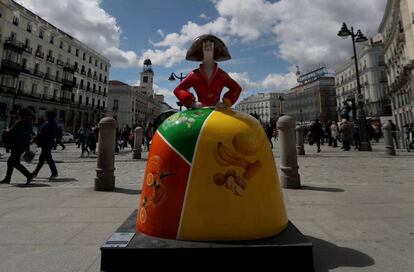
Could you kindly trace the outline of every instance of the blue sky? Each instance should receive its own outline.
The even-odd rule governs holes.
[[[171,72],[186,74],[198,66],[198,63],[185,61],[185,52],[195,37],[208,33],[215,34],[226,42],[232,56],[232,60],[220,63],[221,68],[228,72],[243,87],[242,98],[258,92],[281,91],[291,88],[296,84],[296,64],[303,70],[323,62],[332,70],[339,64],[350,58],[352,48],[350,40],[343,40],[335,36],[343,22],[354,25],[356,29],[360,28],[369,37],[375,36],[385,9],[386,0],[281,0],[277,1],[255,0],[120,0],[16,0],[26,7],[109,58],[111,62],[110,79],[120,80],[132,85],[138,83],[143,60],[148,57],[152,60],[155,77],[155,91],[165,96],[167,102],[174,106],[176,100],[172,93],[177,82],[171,82],[167,80]]]

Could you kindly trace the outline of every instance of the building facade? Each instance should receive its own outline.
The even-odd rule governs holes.
[[[284,100],[283,103],[283,113],[290,116],[294,117],[297,122],[309,122],[316,119],[325,120],[337,120],[336,105],[335,82],[335,78],[327,73],[326,68],[322,66],[301,75],[298,71],[298,81],[299,85],[293,87],[290,91],[283,95]]]
[[[164,95],[154,94],[153,85],[154,74],[151,65],[151,61],[148,59],[144,61],[143,71],[140,74],[140,86],[131,86],[125,83],[115,80],[111,80],[109,84],[108,103],[108,108],[107,115],[113,117],[117,120],[119,129],[127,125],[130,127],[134,127],[141,122],[146,123],[152,122],[162,111],[164,100]]]
[[[411,0],[388,0],[386,8],[380,25],[378,31],[382,36],[384,43],[384,50],[385,62],[387,67],[386,71],[388,82],[388,95],[391,101],[392,110],[392,114],[397,125],[401,129],[404,125],[409,124],[414,122],[414,33],[414,2]]]
[[[276,120],[279,116],[280,111],[279,104],[280,104],[278,99],[281,93],[273,92],[267,93],[259,93],[256,95],[249,96],[238,103],[235,108],[240,111],[253,115],[257,116],[261,121],[268,123],[273,121],[271,120]]]
[[[64,130],[73,133],[81,126],[86,123],[96,123],[104,116],[107,104],[108,78],[110,64],[108,59],[43,19],[12,0],[0,1],[0,54],[2,58],[0,66],[0,127],[6,127],[13,121],[10,112],[21,107],[28,107],[35,115],[34,125],[39,124],[46,110],[55,110],[57,114],[57,120]]]
[[[391,108],[390,101],[387,96],[387,80],[385,63],[384,58],[384,51],[382,39],[378,36],[365,43],[361,50],[357,55],[359,66],[361,93],[363,95],[364,109],[368,117],[374,117],[391,115]],[[335,69],[335,81],[337,105],[340,107],[346,102],[358,101],[357,94],[358,94],[354,59],[353,58]],[[341,111],[338,108],[338,113]]]

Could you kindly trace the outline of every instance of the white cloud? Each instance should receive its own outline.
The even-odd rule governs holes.
[[[174,96],[173,90],[169,90],[166,88],[162,88],[156,84],[153,85],[153,86],[155,94],[162,94],[164,97],[164,101],[172,107],[174,108],[178,108],[177,104],[176,103],[178,100],[175,95]]]
[[[295,74],[296,73],[291,72],[290,73],[282,74],[268,74],[265,79],[261,82],[261,85],[264,89],[274,91],[280,92],[289,89],[293,87],[297,84],[297,78]]]
[[[161,48],[157,53],[163,55],[174,46],[184,51],[192,39],[202,34],[209,33],[217,35],[226,40],[233,38],[239,38],[245,43],[253,46],[258,39],[263,38],[274,43],[274,51],[276,55],[289,63],[304,66],[314,65],[316,63],[325,62],[330,68],[350,58],[352,47],[350,41],[344,41],[336,35],[341,26],[342,22],[351,22],[369,37],[375,35],[385,8],[386,0],[353,0],[343,1],[321,0],[281,0],[273,3],[265,0],[212,0],[220,17],[205,24],[199,25],[189,21],[181,28],[180,32],[167,34],[164,39],[154,45]]]
[[[115,18],[107,13],[100,6],[101,0],[90,0],[86,1],[80,0],[61,0],[57,1],[41,0],[18,0],[19,3],[59,28],[78,39],[90,47],[96,50],[108,58],[113,66],[122,68],[131,67],[135,67],[138,65],[137,56],[134,51],[125,51],[119,48],[120,42],[121,30],[117,23]]]
[[[165,50],[154,49],[156,50],[149,49],[143,53],[139,61],[140,65],[144,62],[144,60],[148,58],[151,59],[152,64],[155,65],[161,65],[167,68],[179,63],[184,59],[187,51],[176,46],[172,46]]]
[[[203,13],[199,15],[199,17],[206,20],[210,20],[210,17]]]
[[[157,32],[162,38],[165,36],[165,35],[162,29],[158,29]]]

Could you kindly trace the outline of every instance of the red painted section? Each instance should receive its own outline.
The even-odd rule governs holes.
[[[143,233],[153,236],[170,239],[176,239],[185,193],[190,167],[160,136],[157,131],[153,139],[145,172],[141,198],[139,205],[137,220],[137,230]]]

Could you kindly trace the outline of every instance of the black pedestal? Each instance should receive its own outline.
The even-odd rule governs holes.
[[[157,272],[161,268],[200,271],[208,269],[215,269],[215,271],[221,271],[225,268],[244,270],[249,267],[253,267],[255,272],[261,269],[272,271],[314,271],[313,264],[312,243],[289,221],[288,227],[278,235],[262,239],[246,241],[233,241],[229,242],[217,241],[201,242],[172,240],[156,238],[137,232],[135,228],[137,211],[135,210],[101,248],[101,271],[139,271],[144,268],[150,268]]]

